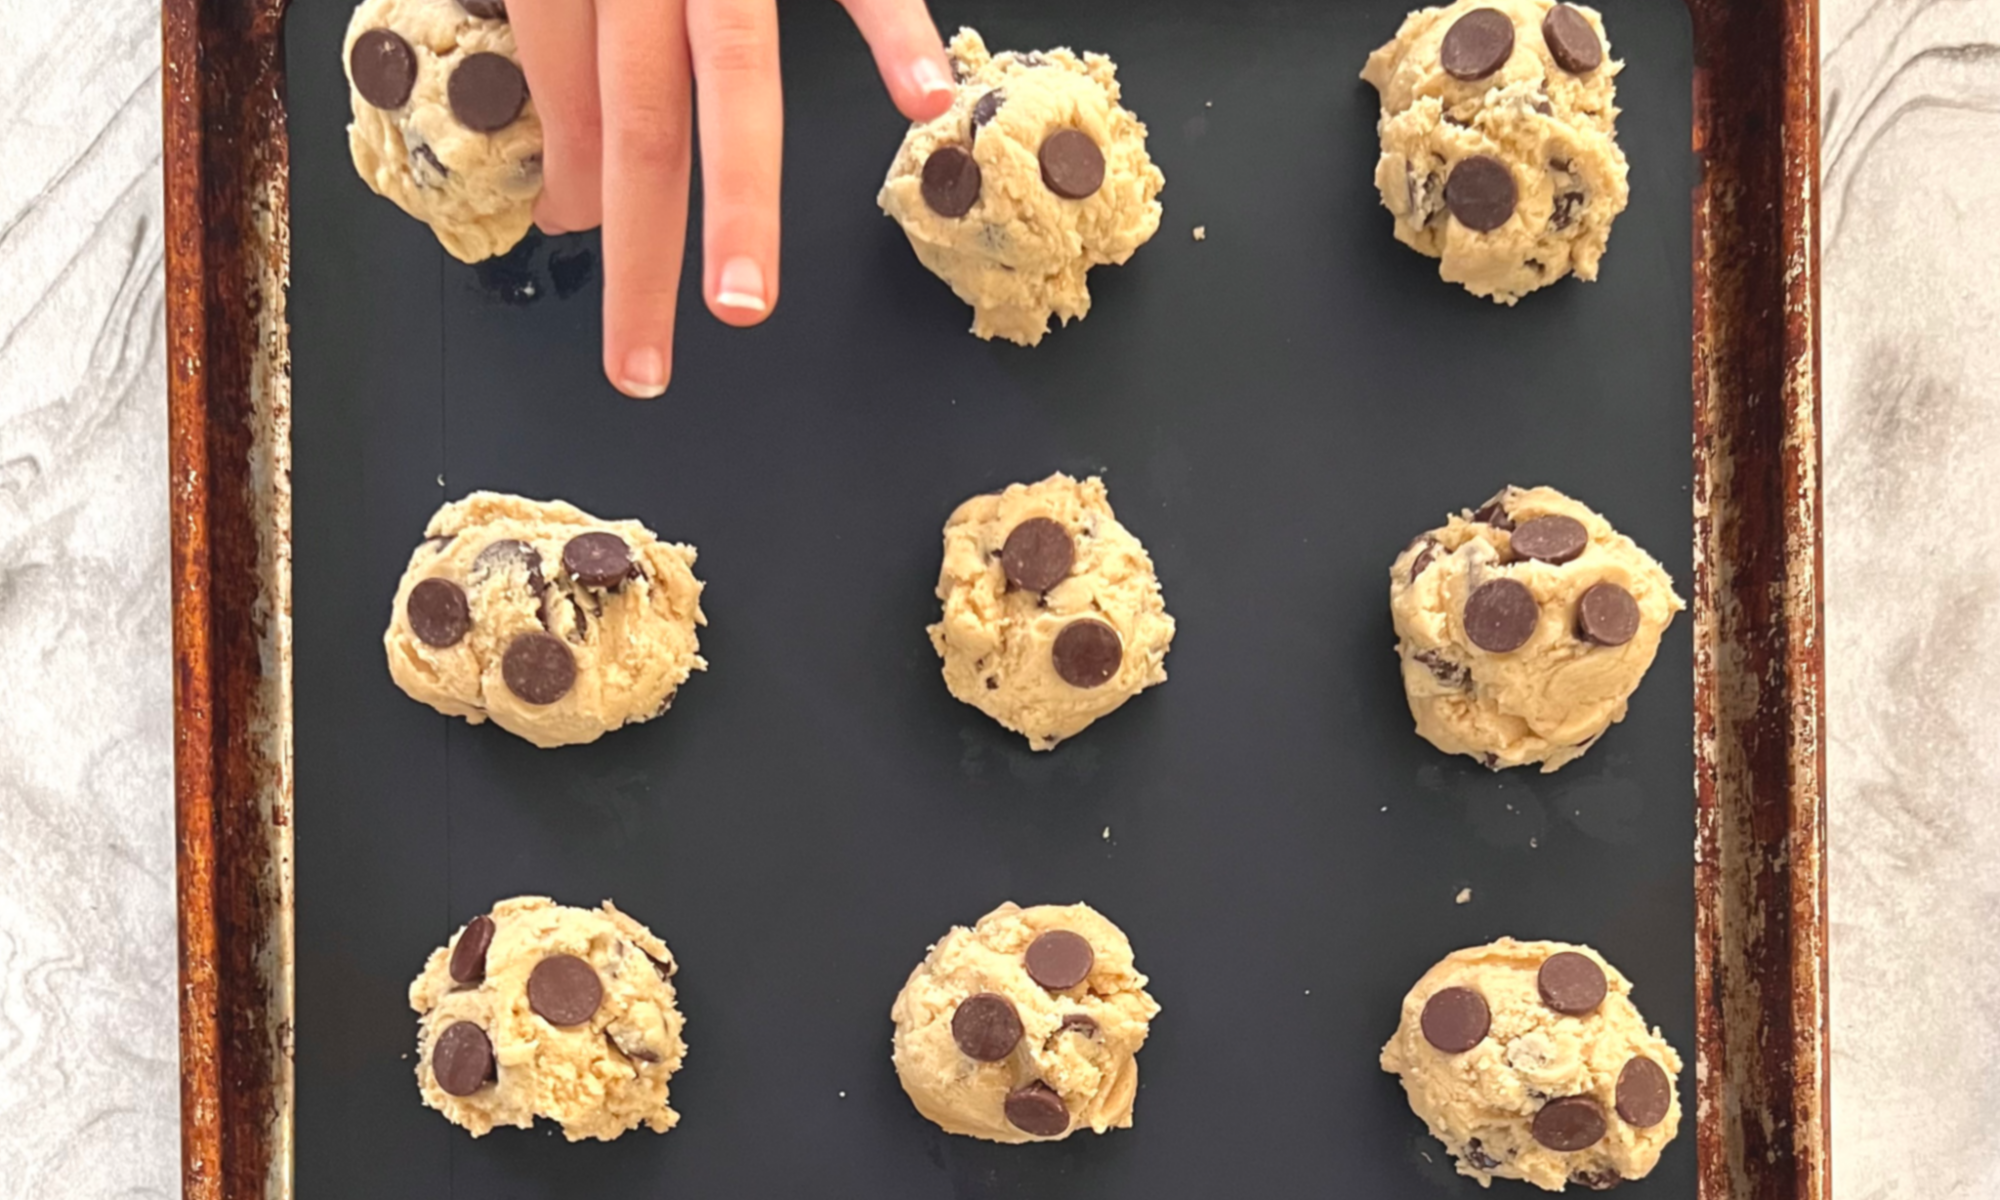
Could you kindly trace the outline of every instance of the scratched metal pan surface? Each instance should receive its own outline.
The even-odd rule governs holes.
[[[1387,564],[1413,535],[1508,483],[1555,485],[1597,507],[1691,588],[1691,25],[1681,0],[1632,0],[1609,7],[1633,194],[1597,284],[1565,283],[1504,309],[1438,280],[1435,263],[1396,244],[1371,184],[1376,104],[1359,66],[1398,26],[1404,3],[940,2],[939,23],[978,26],[995,47],[1073,46],[1110,52],[1168,181],[1161,233],[1126,266],[1093,272],[1094,312],[1031,350],[973,339],[966,308],[919,265],[873,197],[903,129],[836,4],[787,4],[784,301],[764,328],[730,332],[706,316],[688,272],[673,391],[653,404],[619,399],[598,376],[599,246],[593,234],[541,240],[477,269],[445,258],[427,231],[366,191],[347,161],[340,47],[346,0],[295,0],[286,25],[291,163],[296,803],[296,1185],[299,1196],[968,1196],[1476,1195],[1376,1064],[1406,989],[1443,953],[1505,934],[1591,943],[1634,979],[1640,1008],[1693,1063],[1695,1027],[1692,621],[1677,620],[1626,721],[1560,774],[1492,773],[1417,739],[1401,694],[1387,609]],[[399,572],[434,508],[475,488],[561,498],[699,546],[710,662],[664,719],[553,753],[431,713],[391,685],[379,641]],[[473,1140],[418,1103],[408,984],[431,949],[497,899],[525,892],[591,906],[607,896],[660,932],[678,955],[690,1057],[672,1085],[678,1130],[570,1146],[546,1126]],[[929,942],[1004,900],[1093,903],[1126,928],[1164,1010],[1144,1051],[1135,1129],[1010,1148],[943,1135],[912,1110],[889,1067],[889,1001]],[[965,496],[1056,471],[1104,474],[1120,517],[1150,548],[1179,629],[1166,683],[1047,755],[947,695],[927,639],[943,518]],[[1687,1121],[1653,1176],[1622,1190],[1634,1200],[1695,1194],[1693,1069],[1680,1078]]]

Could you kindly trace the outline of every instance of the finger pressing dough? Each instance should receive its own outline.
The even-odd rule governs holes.
[[[1159,227],[1164,177],[1146,153],[1144,124],[1121,106],[1115,64],[1102,54],[1075,55],[1068,49],[990,54],[978,32],[962,28],[949,46],[958,88],[950,111],[910,128],[878,198],[882,209],[902,226],[920,260],[975,309],[972,333],[1031,346],[1041,341],[1052,315],[1065,322],[1086,315],[1091,305],[1085,276],[1093,265],[1124,263]]]
[[[384,642],[392,678],[411,697],[477,725],[490,717],[499,726],[543,748],[594,741],[608,731],[662,715],[691,673],[707,666],[699,654],[696,627],[704,623],[693,547],[666,543],[638,521],[602,521],[562,501],[537,501],[491,492],[476,492],[436,512],[399,585]]]
[[[1129,940],[1115,925],[1087,905],[1020,907],[1010,901],[985,916],[972,928],[954,927],[914,970],[893,1004],[893,1061],[900,1080],[919,1112],[948,1132],[1008,1143],[1061,1139],[1084,1127],[1098,1133],[1130,1127],[1138,1083],[1136,1056],[1160,1007],[1145,990],[1146,978],[1135,970]]]
[[[542,130],[519,63],[504,0],[364,0],[351,19],[343,49],[351,93],[350,151],[358,173],[371,188],[430,226],[445,249],[460,261],[475,262],[507,252],[526,234],[542,185]]]
[[[1447,753],[1472,755],[1494,770],[1537,762],[1549,773],[1582,755],[1610,725],[1625,718],[1628,700],[1654,660],[1662,634],[1683,605],[1661,565],[1597,513],[1552,488],[1507,488],[1477,510],[1467,510],[1413,541],[1391,567],[1390,601],[1405,689],[1419,734]]]
[[[1496,1177],[1522,1180],[1559,1192],[1569,1183],[1600,1191],[1649,1174],[1677,1132],[1681,1113],[1675,1086],[1682,1060],[1656,1029],[1649,1029],[1629,997],[1631,983],[1589,947],[1502,938],[1492,944],[1455,951],[1427,972],[1404,999],[1399,1027],[1381,1053],[1381,1067],[1400,1077],[1412,1108],[1457,1161],[1457,1170],[1487,1186]]]
[[[1394,39],[1373,53],[1361,75],[1381,94],[1380,152],[1375,179],[1399,241],[1440,261],[1440,276],[1506,305],[1569,274],[1594,281],[1614,219],[1628,204],[1627,162],[1615,138],[1615,77],[1624,64],[1611,58],[1600,15],[1593,9],[1543,0],[1460,0],[1450,6],[1411,12]]]
[[[945,525],[943,562],[937,589],[944,615],[928,631],[951,694],[1029,739],[1032,749],[1049,750],[1166,677],[1163,661],[1175,633],[1150,558],[1141,543],[1115,519],[1101,479],[1076,480],[1059,472],[1038,483],[975,497],[961,504]]]
[[[434,951],[408,993],[419,1020],[417,1076],[425,1103],[477,1137],[500,1125],[530,1128],[538,1116],[558,1122],[569,1141],[610,1140],[642,1125],[663,1134],[680,1119],[668,1102],[668,1083],[684,1059],[683,1019],[675,1004],[673,957],[659,937],[607,901],[597,910],[564,907],[542,897],[519,897],[501,902],[463,927],[448,945]]]

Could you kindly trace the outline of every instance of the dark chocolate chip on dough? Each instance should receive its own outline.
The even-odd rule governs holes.
[[[1452,661],[1436,650],[1424,650],[1412,655],[1413,659],[1428,669],[1432,676],[1445,686],[1462,689],[1470,686],[1470,671],[1466,666]]]
[[[1426,1003],[1420,1018],[1421,1029],[1426,1040],[1437,1049],[1446,1053],[1461,1053],[1471,1049],[1484,1039],[1490,1029],[1491,1017],[1487,1003],[1477,991],[1461,986],[1444,988],[1432,995]]]
[[[1539,606],[1529,589],[1517,580],[1503,578],[1490,580],[1476,588],[1465,602],[1463,619],[1467,637],[1475,646],[1492,653],[1506,653],[1518,649],[1531,638],[1539,621]]]
[[[529,585],[533,590],[540,591],[545,583],[541,570],[542,562],[540,554],[531,544],[515,539],[500,539],[485,545],[474,558],[471,569],[475,572],[488,572],[502,569],[515,562],[523,566]]]
[[[1499,1160],[1486,1153],[1480,1139],[1474,1138],[1469,1140],[1461,1156],[1475,1168],[1491,1171],[1501,1165]]]
[[[603,998],[603,984],[594,967],[584,959],[563,953],[545,958],[532,969],[527,985],[527,998],[532,1009],[551,1024],[563,1027],[580,1025],[590,1020],[598,1010]]]
[[[1582,191],[1568,191],[1556,195],[1553,200],[1549,227],[1559,231],[1567,228],[1574,224],[1576,211],[1585,204],[1586,196]]]
[[[490,1040],[481,1028],[472,1022],[460,1021],[445,1029],[434,1041],[431,1052],[431,1068],[433,1077],[440,1089],[450,1095],[462,1097],[473,1094],[495,1078],[495,1059]]]
[[[1584,640],[1598,645],[1610,647],[1626,644],[1637,634],[1640,624],[1640,615],[1637,603],[1628,590],[1614,583],[1601,582],[1586,590],[1578,600],[1576,622],[1578,635]]]
[[[1586,74],[1597,69],[1603,61],[1602,43],[1587,19],[1575,8],[1567,4],[1560,4],[1549,11],[1542,22],[1542,34],[1551,56],[1560,67],[1571,74]]]
[[[1067,528],[1050,518],[1036,517],[1022,522],[1009,532],[1001,550],[1001,562],[1004,574],[1011,585],[1026,591],[1045,592],[1067,577],[1074,565],[1076,553],[1074,540]]]
[[[1044,1082],[1037,1080],[1007,1093],[1004,1103],[1004,1111],[1009,1122],[1022,1131],[1037,1137],[1055,1137],[1065,1133],[1070,1125],[1070,1117],[1060,1096]]]
[[[455,645],[462,640],[472,625],[468,600],[464,591],[459,585],[449,580],[434,577],[422,580],[412,588],[407,598],[405,612],[412,631],[425,644],[441,648]]]
[[[1589,533],[1580,521],[1566,515],[1548,515],[1532,519],[1519,525],[1510,538],[1515,555],[1558,565],[1569,562],[1580,556],[1589,544]]]
[[[631,576],[634,563],[628,544],[618,535],[602,531],[593,531],[576,536],[566,543],[562,552],[563,565],[574,580],[589,587],[615,588]]]
[[[458,0],[460,7],[473,17],[482,19],[507,20],[508,16],[505,0]]]
[[[1453,217],[1466,227],[1480,233],[1492,232],[1504,225],[1514,215],[1518,202],[1518,189],[1510,169],[1498,159],[1485,155],[1473,155],[1462,160],[1454,166],[1445,186],[1445,203]]]
[[[1620,1071],[1615,1090],[1615,1107],[1620,1118],[1633,1127],[1648,1128],[1658,1124],[1666,1118],[1671,1108],[1672,1084],[1664,1069],[1648,1057],[1636,1056]]]
[[[1540,997],[1551,1010],[1579,1017],[1594,1011],[1602,1002],[1607,994],[1608,986],[1605,974],[1595,961],[1580,953],[1565,951],[1553,955],[1543,963],[1538,972],[1537,981]]]
[[[1041,144],[1038,154],[1044,184],[1059,196],[1070,199],[1083,199],[1095,193],[1102,185],[1105,174],[1105,161],[1102,151],[1088,135],[1077,129],[1063,128],[1051,133]]]
[[[1099,1023],[1088,1014],[1073,1013],[1063,1016],[1056,1033],[1074,1031],[1086,1036],[1096,1038],[1100,1033]]]
[[[934,212],[943,217],[958,218],[968,213],[978,200],[981,187],[981,169],[969,153],[959,146],[944,146],[934,150],[922,168],[920,188],[925,203]]]
[[[558,638],[546,632],[529,631],[516,636],[502,655],[502,678],[510,692],[528,704],[537,705],[553,704],[569,692],[574,685],[576,674],[574,657],[568,647]]]
[[[1467,13],[1456,21],[1446,34],[1440,46],[1440,63],[1447,73],[1462,81],[1478,80],[1492,74],[1506,63],[1514,48],[1515,34],[1513,23],[1505,13],[1493,8],[1480,8]]]
[[[1052,664],[1057,675],[1070,685],[1080,688],[1094,688],[1107,682],[1117,674],[1123,659],[1122,641],[1116,631],[1102,621],[1086,618],[1069,623],[1056,637],[1051,650]]]
[[[1005,92],[997,88],[984,93],[972,108],[972,117],[975,127],[982,127],[991,122],[1005,101]]]
[[[1608,1168],[1579,1170],[1570,1175],[1568,1182],[1592,1190],[1602,1191],[1609,1190],[1624,1182],[1624,1178],[1617,1171]]]
[[[495,934],[495,923],[489,915],[479,915],[467,923],[452,950],[448,966],[449,975],[456,982],[462,984],[478,983],[485,978],[488,952]]]
[[[1434,539],[1425,538],[1422,547],[1412,562],[1407,581],[1413,584],[1436,558],[1440,545]]]
[[[1503,503],[1503,496],[1497,496],[1478,509],[1471,515],[1470,520],[1476,523],[1484,523],[1501,530],[1510,531],[1514,529],[1515,525]]]
[[[991,993],[978,993],[964,1000],[953,1014],[951,1028],[953,1039],[963,1053],[977,1061],[996,1062],[1007,1058],[1023,1036],[1024,1028],[1014,1004],[1005,997]]]
[[[1551,1101],[1535,1115],[1530,1129],[1536,1142],[1552,1150],[1567,1153],[1585,1149],[1597,1143],[1606,1134],[1607,1124],[1603,1111],[1596,1101],[1584,1096],[1571,1096]]]
[[[1085,981],[1094,965],[1094,950],[1087,939],[1069,930],[1050,930],[1037,937],[1028,947],[1024,956],[1024,965],[1030,977],[1043,987],[1052,991],[1065,990]]]
[[[462,125],[476,132],[491,133],[506,128],[518,117],[528,97],[527,81],[516,63],[501,54],[482,52],[466,56],[453,71],[447,84],[447,98],[452,112]]]
[[[417,74],[417,65],[413,50],[405,39],[390,30],[377,28],[363,33],[355,42],[349,56],[349,70],[356,90],[366,102],[379,109],[392,110],[402,107],[410,96]]]

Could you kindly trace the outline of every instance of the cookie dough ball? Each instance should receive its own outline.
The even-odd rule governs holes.
[[[912,973],[893,1005],[893,1060],[899,1080],[921,1114],[948,1132],[1008,1143],[1061,1139],[1085,1127],[1097,1132],[1130,1127],[1138,1083],[1136,1056],[1160,1007],[1144,989],[1148,979],[1134,969],[1132,948],[1122,930],[1087,905],[1021,907],[1006,902],[970,928],[954,927]]]
[[[1028,738],[1033,749],[1048,750],[1115,710],[1140,691],[1167,680],[1163,662],[1175,633],[1150,558],[1141,543],[1116,520],[1099,477],[1079,481],[1059,472],[1042,481],[971,498],[947,520],[937,595],[943,603],[942,619],[927,629],[952,695]]]
[[[542,184],[542,132],[518,59],[503,0],[364,0],[351,19],[343,50],[351,94],[350,150],[358,173],[369,186],[430,226],[446,250],[461,261],[475,262],[507,252],[526,234]]]
[[[878,198],[882,209],[902,226],[920,260],[974,309],[973,334],[1032,346],[1042,339],[1052,315],[1066,323],[1089,312],[1086,272],[1096,264],[1121,264],[1156,232],[1163,211],[1156,198],[1165,178],[1146,154],[1144,124],[1121,106],[1115,64],[1102,54],[1075,55],[1068,49],[990,54],[978,33],[962,28],[949,46],[958,86],[953,107],[940,117],[910,128]]]
[[[436,512],[399,585],[384,642],[392,678],[410,697],[475,724],[490,718],[501,727],[543,748],[594,741],[608,731],[663,715],[690,674],[707,666],[698,652],[696,627],[704,623],[693,547],[666,543],[637,521],[603,521],[561,501],[543,502],[479,491]]]
[[[1660,564],[1595,512],[1552,488],[1507,488],[1476,511],[1466,511],[1413,541],[1391,567],[1390,600],[1406,694],[1420,734],[1446,753],[1472,755],[1494,770],[1537,762],[1549,773],[1582,755],[1610,725],[1624,718],[1630,698],[1654,660],[1662,634],[1683,604]]]
[[[417,1076],[424,1102],[478,1137],[498,1126],[531,1127],[538,1116],[556,1121],[569,1140],[612,1140],[641,1125],[664,1134],[680,1119],[668,1102],[668,1084],[684,1058],[683,1019],[675,1004],[673,956],[657,936],[607,901],[596,911],[557,905],[542,896],[505,900],[464,926],[447,946],[434,951],[410,989],[410,1003],[419,1016]]]
[[[1649,1029],[1629,997],[1631,983],[1589,947],[1503,938],[1489,945],[1455,951],[1427,972],[1404,999],[1399,1027],[1381,1053],[1381,1068],[1399,1076],[1412,1108],[1457,1161],[1457,1170],[1487,1186],[1495,1177],[1522,1180],[1559,1192],[1568,1183],[1599,1191],[1649,1174],[1678,1130],[1681,1113],[1675,1087],[1682,1060],[1656,1029]]]
[[[1394,39],[1371,55],[1361,77],[1377,87],[1382,105],[1378,127],[1382,150],[1374,176],[1384,204],[1394,216],[1396,239],[1440,261],[1440,277],[1506,305],[1569,274],[1594,281],[1614,220],[1628,203],[1627,162],[1615,139],[1615,77],[1624,64],[1611,58],[1601,18],[1594,9],[1542,0],[1461,0],[1410,14]]]

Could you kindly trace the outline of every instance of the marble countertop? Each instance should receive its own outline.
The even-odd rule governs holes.
[[[1824,422],[1831,853],[1834,1193],[1841,1200],[1955,1200],[2000,1195],[2000,1005],[2000,959],[1986,952],[2000,916],[2000,743],[1979,734],[2000,688],[2000,588],[2000,339],[2000,243],[1984,227],[2000,188],[2000,4],[1990,0],[1825,0],[1822,10],[1824,140]],[[14,98],[0,136],[0,426],[0,839],[0,1200],[175,1196],[179,1192],[157,0],[0,0],[0,93]]]

